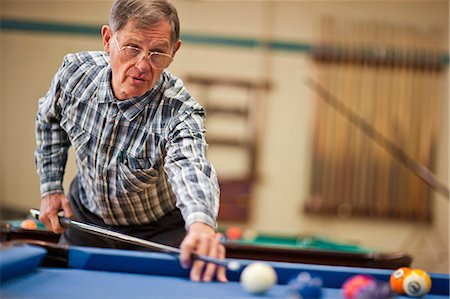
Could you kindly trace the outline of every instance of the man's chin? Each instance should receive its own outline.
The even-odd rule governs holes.
[[[126,93],[126,98],[123,99],[129,99],[143,96],[144,94],[148,92],[151,88],[145,87],[146,88],[142,87],[143,88],[130,88]]]

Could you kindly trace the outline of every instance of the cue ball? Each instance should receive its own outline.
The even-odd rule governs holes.
[[[403,288],[406,294],[411,297],[422,297],[430,291],[431,287],[431,279],[429,275],[425,271],[418,269],[413,269],[404,279],[403,284]]]
[[[277,281],[277,275],[275,271],[269,264],[262,262],[256,262],[247,266],[242,272],[240,278],[240,282],[243,288],[247,291],[251,293],[263,293],[269,290]]]

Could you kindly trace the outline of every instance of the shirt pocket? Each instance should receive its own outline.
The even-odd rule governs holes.
[[[77,158],[81,164],[86,164],[87,158],[89,154],[89,147],[90,135],[86,132],[80,128],[79,128],[75,126],[70,129],[69,134],[68,133],[71,143],[72,147],[73,147],[76,154]]]
[[[123,161],[119,161],[118,166],[118,191],[123,194],[130,193],[139,192],[149,188],[156,184],[158,182],[160,175],[160,171],[158,167],[153,165],[153,163],[147,158],[128,156],[124,156]]]

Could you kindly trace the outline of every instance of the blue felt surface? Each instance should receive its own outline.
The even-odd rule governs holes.
[[[135,251],[120,250],[80,247],[72,247],[69,252],[69,267],[97,270],[158,275],[169,276],[188,277],[189,273],[187,269],[182,269],[177,256],[169,254]],[[388,282],[393,270],[349,267],[304,264],[292,263],[270,262],[277,272],[279,284],[286,284],[295,276],[304,271],[309,272],[312,276],[316,276],[321,278],[323,282],[323,286],[329,288],[340,288],[346,280],[355,275],[362,274],[372,275],[375,279]],[[433,282],[431,292],[435,294],[445,295],[449,294],[449,274],[430,274]],[[241,271],[235,272],[228,271],[227,275],[230,281],[239,281],[240,274],[245,266],[255,261],[245,260],[238,260],[241,266]]]
[[[33,246],[27,245],[19,246],[13,246],[2,248],[0,250],[0,280],[3,284],[3,282],[9,280],[26,273],[34,270],[39,264],[45,255],[47,251],[40,247]]]
[[[177,257],[169,254],[79,247],[72,247],[69,252],[69,268],[65,269],[47,268],[32,266],[28,266],[30,271],[15,278],[2,282],[0,290],[0,298],[31,298],[35,299],[70,298],[122,298],[126,299],[143,298],[196,298],[200,299],[241,298],[288,298],[288,287],[286,283],[293,275],[297,275],[302,271],[308,271],[314,276],[320,276],[324,282],[323,299],[343,299],[340,287],[345,279],[356,274],[369,274],[383,280],[388,279],[391,270],[383,270],[343,267],[325,266],[285,263],[269,263],[276,269],[280,282],[264,295],[254,295],[246,293],[238,281],[240,272],[229,272],[228,276],[231,281],[225,284],[221,283],[196,283],[189,280],[188,275],[188,270],[181,268]],[[12,251],[1,255],[2,269],[15,270],[11,265],[30,264],[29,259],[45,254],[45,250],[31,247]],[[432,274],[433,285],[432,294],[422,298],[429,299],[448,298],[448,274]],[[238,260],[244,266],[254,261]],[[408,298],[398,296],[394,298]]]
[[[195,298],[199,299],[240,298],[287,298],[287,285],[277,285],[264,295],[253,295],[245,292],[238,282],[220,283],[195,283],[186,278],[111,272],[74,269],[58,269],[42,268],[34,272],[3,284],[0,291],[0,298],[15,298],[32,299],[44,298],[48,299],[59,298],[103,298],[107,299],[114,298],[140,299],[157,298]],[[324,288],[323,293],[323,298],[343,299],[340,289]],[[424,299],[449,298],[446,296],[429,296]],[[398,298],[408,298],[399,296]]]

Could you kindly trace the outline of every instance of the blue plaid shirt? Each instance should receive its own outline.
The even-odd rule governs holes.
[[[37,145],[35,159],[41,185],[41,196],[64,192],[62,184],[69,146],[73,146],[76,154],[81,202],[92,212],[98,215],[109,225],[139,225],[156,221],[176,207],[180,209],[188,227],[194,221],[203,222],[215,227],[219,204],[219,191],[216,173],[205,157],[207,145],[204,134],[204,109],[189,95],[181,81],[167,71],[163,72],[154,87],[141,97],[120,101],[114,97],[111,86],[111,70],[106,52],[83,52],[66,56],[62,65],[56,74],[47,95],[40,99],[36,123]]]

